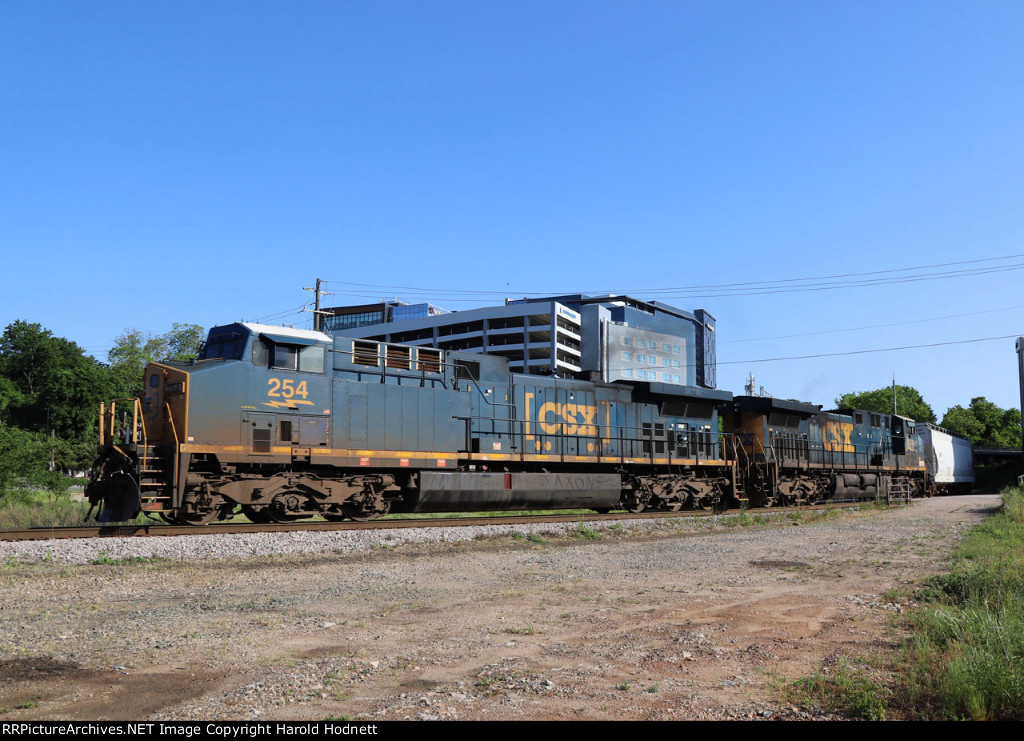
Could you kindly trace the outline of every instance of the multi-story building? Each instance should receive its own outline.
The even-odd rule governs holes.
[[[323,327],[329,332],[355,337],[506,356],[514,372],[566,375],[600,381],[638,381],[715,388],[715,319],[703,309],[691,313],[659,302],[645,302],[626,296],[597,296],[575,295],[509,300],[503,305],[450,313],[430,304],[407,304],[395,302],[327,309]]]

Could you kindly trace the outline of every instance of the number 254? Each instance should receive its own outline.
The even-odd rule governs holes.
[[[268,382],[271,388],[268,391],[268,397],[282,397],[288,399],[298,396],[304,399],[308,396],[307,381],[302,381],[296,386],[293,379],[288,379],[270,378]]]

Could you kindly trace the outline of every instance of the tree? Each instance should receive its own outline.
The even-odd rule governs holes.
[[[51,430],[57,437],[70,442],[79,442],[90,438],[95,428],[99,400],[110,399],[119,389],[110,370],[85,353],[76,343],[54,335],[40,326],[19,320],[9,325],[0,338],[0,377],[7,380],[0,384],[0,394],[6,407],[3,413],[6,424],[26,430],[44,433]]]
[[[186,361],[197,357],[205,338],[204,328],[199,325],[180,323],[174,323],[171,330],[162,337],[167,342],[167,359]]]
[[[893,387],[884,387],[873,391],[849,393],[843,395],[835,400],[836,408],[845,409],[857,409],[884,414],[891,414],[893,410]],[[913,387],[898,385],[895,388],[898,414],[920,422],[936,423],[936,416],[931,406],[926,403],[920,393]]]
[[[15,483],[22,480],[32,481],[40,477],[44,471],[48,471],[49,448],[44,435],[0,424],[0,496]]]
[[[14,382],[4,376],[0,375],[0,425],[5,419],[5,413],[8,407],[20,405],[23,401],[23,396]]]
[[[146,365],[167,355],[167,341],[162,337],[156,337],[146,334],[136,329],[127,329],[115,339],[114,345],[108,352],[107,358],[111,369],[119,381],[123,389],[120,395],[126,397],[139,397],[143,389],[143,374]]]
[[[982,397],[974,397],[967,409],[958,405],[951,408],[944,415],[941,426],[953,432],[969,438],[975,446],[1012,447],[1019,449],[1022,445],[1022,437],[1020,411],[1014,408],[1004,409]]]
[[[171,330],[163,335],[157,336],[146,334],[137,329],[127,329],[115,339],[115,343],[108,353],[108,361],[112,370],[124,388],[122,396],[137,397],[143,393],[143,375],[146,365],[151,362],[165,360],[175,360],[184,361],[197,357],[205,335],[202,326],[191,324],[174,323]]]

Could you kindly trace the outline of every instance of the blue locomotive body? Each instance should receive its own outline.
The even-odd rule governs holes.
[[[731,414],[724,415],[726,431],[737,438],[737,459],[742,479],[748,482],[753,505],[787,504],[828,500],[848,500],[920,496],[925,489],[926,471],[920,439],[913,421],[904,417],[858,410],[838,410],[825,412],[815,405],[763,397],[736,397]]]
[[[733,494],[735,473],[718,433],[718,407],[732,400],[728,392],[652,383],[614,384],[510,373],[505,358],[330,336],[317,332],[245,323],[214,327],[197,361],[153,363],[146,368],[144,396],[136,405],[135,422],[117,435],[115,406],[101,411],[100,458],[87,494],[106,520],[127,519],[140,510],[178,522],[207,523],[240,509],[254,521],[285,521],[319,514],[331,519],[364,519],[388,512],[587,507],[600,510],[724,505]]]

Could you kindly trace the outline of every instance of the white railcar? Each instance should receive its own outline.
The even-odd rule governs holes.
[[[965,493],[971,491],[974,483],[973,452],[970,440],[940,427],[924,423],[918,423],[916,428],[921,440],[928,471],[928,479],[932,493]]]

